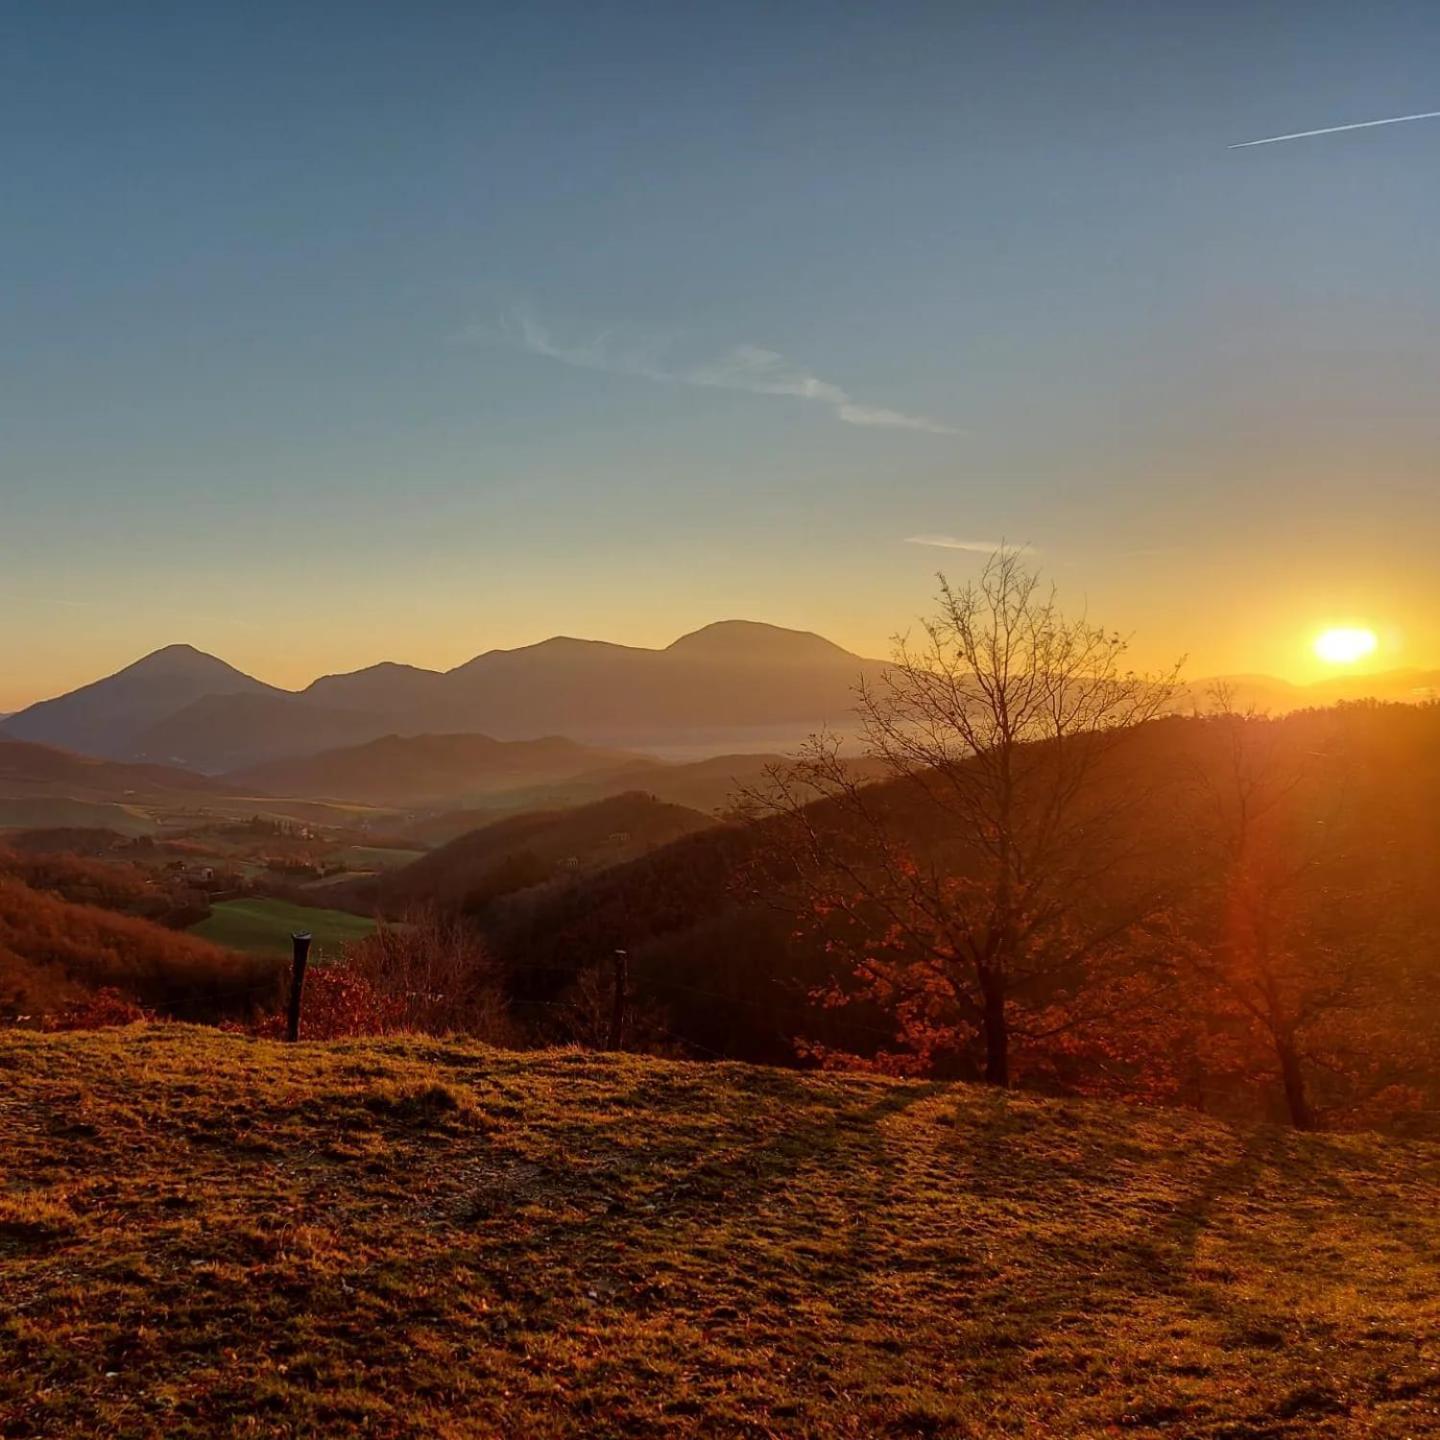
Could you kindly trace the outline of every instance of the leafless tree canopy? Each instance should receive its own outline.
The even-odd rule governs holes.
[[[503,1000],[501,978],[482,941],[456,917],[446,917],[429,910],[410,915],[402,926],[386,926],[350,949],[350,967],[384,994],[400,1003],[404,1028],[430,1034],[465,1033],[497,1044],[514,1038]]]
[[[1218,934],[1196,946],[1190,962],[1198,978],[1232,1001],[1272,1052],[1292,1125],[1305,1130],[1319,1124],[1311,1078],[1328,1070],[1349,1073],[1353,1089],[1367,1065],[1356,1049],[1357,1021],[1378,1004],[1393,973],[1389,910],[1393,881],[1381,871],[1362,868],[1340,843],[1346,784],[1335,785],[1337,757],[1320,751],[1295,752],[1282,744],[1279,724],[1252,710],[1239,712],[1225,686],[1214,688],[1209,722],[1223,739],[1213,768],[1194,777],[1200,807],[1195,830],[1202,847],[1213,853],[1217,892],[1204,896],[1203,913],[1220,917]],[[1328,804],[1318,811],[1313,800],[1319,767],[1329,770]],[[1377,1066],[1378,1084],[1390,1077]]]
[[[902,944],[928,981],[984,1040],[986,1078],[1008,1084],[1008,1050],[1015,1003],[1068,975],[1072,984],[1090,957],[1142,917],[1145,900],[1090,926],[1078,923],[1079,899],[1119,862],[1110,841],[1116,817],[1138,798],[1098,783],[1105,759],[1118,743],[1165,707],[1175,687],[1179,666],[1159,676],[1138,674],[1126,666],[1126,639],[1083,618],[1068,619],[1021,552],[1003,549],[990,558],[978,580],[957,589],[941,578],[937,610],[918,641],[897,638],[893,664],[878,685],[861,688],[858,709],[865,753],[896,786],[863,786],[834,737],[816,737],[794,766],[774,771],[763,802],[790,818],[790,859],[801,884],[825,895],[825,905],[882,916],[892,949]],[[913,831],[893,824],[894,791],[909,811],[926,810],[948,853],[943,863],[916,852]]]

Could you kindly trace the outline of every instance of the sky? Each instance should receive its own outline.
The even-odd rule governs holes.
[[[1144,666],[1187,655],[1189,675],[1255,671],[1319,679],[1310,639],[1325,624],[1373,625],[1380,668],[1440,664],[1440,283],[1440,119],[1231,150],[1246,140],[1440,109],[1440,17],[1429,3],[846,3],[579,4],[71,3],[0,5],[0,711],[97,677],[167,643],[187,641],[280,685],[389,658],[444,668],[484,650],[566,633],[657,646],[714,619],[741,617],[812,630],[873,656],[929,606],[937,568],[963,581],[997,540],[1025,543],[1070,606],[1130,634]]]

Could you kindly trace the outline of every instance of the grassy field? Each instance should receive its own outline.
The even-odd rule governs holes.
[[[407,849],[353,845],[342,850],[333,858],[339,863],[354,871],[383,871],[400,868],[422,857],[427,852],[420,849]]]
[[[1374,1139],[1235,1130],[1180,1114],[1052,1102],[967,1088],[556,1052],[522,1055],[433,1040],[353,1041],[289,1048],[186,1026],[0,1039],[0,1433],[9,1436],[688,1436],[1185,1436],[1233,1439],[1440,1434],[1440,1148]]]
[[[0,829],[64,828],[107,828],[127,836],[155,834],[159,827],[156,821],[138,806],[41,796],[37,797],[0,797]]]
[[[192,933],[228,949],[264,954],[289,953],[291,934],[308,930],[313,937],[312,955],[318,958],[336,954],[344,944],[373,933],[375,926],[372,921],[343,911],[300,906],[274,899],[248,899],[223,902],[214,906],[211,916],[192,928]]]

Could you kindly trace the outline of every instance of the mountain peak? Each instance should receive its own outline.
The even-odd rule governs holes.
[[[131,675],[152,673],[205,675],[209,674],[240,675],[241,673],[224,661],[189,644],[175,643],[156,650],[118,671],[116,675]]]
[[[39,702],[4,722],[8,737],[56,746],[89,755],[118,759],[130,758],[135,742],[149,727],[206,696],[272,692],[271,688],[211,655],[185,644],[173,644],[157,650],[110,675],[50,700]]]
[[[731,662],[746,661],[757,663],[804,663],[850,661],[855,658],[841,647],[812,632],[794,630],[765,623],[743,620],[725,620],[712,623],[680,637],[667,647],[667,653],[688,658]]]

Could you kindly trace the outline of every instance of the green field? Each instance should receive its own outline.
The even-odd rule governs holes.
[[[306,930],[314,937],[312,955],[318,958],[333,957],[345,943],[363,938],[376,930],[373,921],[347,912],[300,906],[274,899],[248,899],[223,902],[214,906],[211,916],[192,928],[191,933],[228,949],[254,953],[288,953],[292,934]]]
[[[83,828],[107,828],[127,836],[151,835],[158,830],[157,822],[140,807],[115,803],[92,802],[59,797],[0,797],[0,829],[19,829],[72,827]]]
[[[353,845],[342,850],[333,858],[351,871],[386,871],[403,867],[427,854],[425,850]]]

